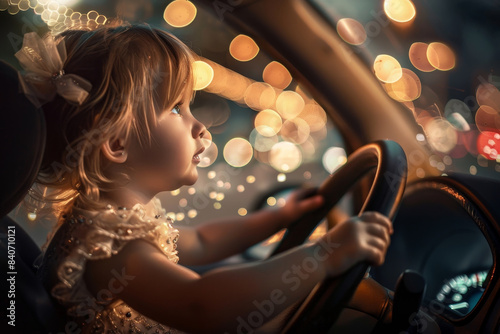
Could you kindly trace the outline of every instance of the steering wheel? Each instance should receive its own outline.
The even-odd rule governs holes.
[[[271,256],[275,255],[303,243],[316,226],[356,182],[370,171],[376,168],[375,177],[368,195],[360,212],[369,211],[377,211],[391,218],[394,216],[403,194],[407,175],[407,163],[405,154],[400,145],[393,141],[385,140],[375,142],[362,147],[350,155],[346,163],[327,179],[323,183],[316,192],[324,197],[324,205],[320,208],[301,217],[292,223],[281,242]],[[307,332],[322,333],[327,332],[333,325],[340,314],[344,305],[348,302],[369,268],[368,264],[363,262],[356,265],[339,277],[326,279],[317,285],[303,302],[287,323],[281,333],[303,333]]]

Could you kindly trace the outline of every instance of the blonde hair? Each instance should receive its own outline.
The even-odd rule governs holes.
[[[47,141],[42,165],[36,183],[29,195],[31,201],[47,203],[56,217],[73,205],[97,210],[104,205],[99,202],[101,192],[112,189],[116,180],[111,180],[104,175],[103,166],[107,163],[100,151],[100,146],[105,140],[116,138],[121,135],[126,138],[135,137],[142,144],[150,143],[150,129],[159,114],[169,106],[187,89],[192,90],[192,82],[191,64],[194,56],[187,46],[171,34],[145,25],[116,24],[91,31],[83,30],[70,30],[62,33],[59,38],[64,40],[68,56],[64,68],[65,73],[77,74],[91,82],[92,88],[89,95],[81,106],[71,105],[60,96],[43,106],[47,127]]]

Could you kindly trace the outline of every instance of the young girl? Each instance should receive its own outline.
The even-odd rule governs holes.
[[[193,55],[184,44],[168,33],[143,25],[114,25],[91,31],[68,31],[57,37],[41,39],[33,33],[26,35],[23,47],[16,55],[25,69],[23,84],[26,94],[42,105],[47,123],[47,147],[37,183],[49,189],[44,198],[58,218],[57,229],[46,250],[39,273],[46,286],[65,309],[70,320],[66,325],[66,332],[103,333],[175,332],[175,330],[193,333],[252,332],[291,305],[307,296],[315,284],[328,277],[337,276],[359,261],[365,260],[375,265],[383,262],[392,229],[390,220],[374,212],[349,219],[328,232],[320,241],[304,245],[265,261],[215,270],[200,275],[183,266],[210,263],[240,252],[287,226],[295,218],[322,205],[322,197],[316,196],[302,200],[295,192],[282,208],[259,212],[235,219],[223,219],[193,227],[173,226],[155,194],[195,183],[200,155],[204,149],[202,140],[211,138],[206,128],[192,116],[189,105],[193,95],[191,66]]]

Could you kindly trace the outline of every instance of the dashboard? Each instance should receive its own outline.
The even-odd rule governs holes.
[[[451,316],[461,317],[467,315],[477,304],[484,292],[489,272],[484,270],[482,271],[459,275],[452,278],[446,281],[436,296],[436,300],[440,302]]]
[[[484,218],[478,208],[461,192],[448,184],[437,181],[422,181],[407,187],[398,213],[394,221],[394,232],[384,265],[372,269],[371,274],[379,283],[390,289],[394,289],[400,273],[407,269],[418,271],[426,279],[426,292],[424,296],[423,307],[448,319],[460,319],[467,315],[479,304],[489,282],[490,270],[493,266],[493,254],[484,225]]]

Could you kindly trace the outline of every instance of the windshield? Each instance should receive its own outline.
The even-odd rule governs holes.
[[[351,52],[362,59],[390,97],[403,104],[423,130],[416,138],[434,151],[430,164],[443,172],[458,171],[473,174],[487,175],[498,178],[500,170],[500,91],[500,28],[498,18],[500,14],[500,3],[496,1],[430,1],[390,0],[381,1],[361,0],[352,1],[332,0],[309,0],[336,29],[338,34],[350,47]]]
[[[83,24],[97,26],[106,24],[110,18],[120,17],[129,22],[144,22],[172,33],[188,45],[198,55],[194,65],[196,95],[191,107],[193,115],[203,123],[212,134],[213,141],[208,143],[199,165],[199,178],[196,185],[158,194],[168,214],[176,220],[189,224],[217,217],[243,215],[252,212],[265,195],[269,207],[284,205],[284,200],[268,195],[278,188],[303,186],[305,184],[318,185],[333,171],[345,163],[347,154],[342,136],[325,111],[301,86],[284,66],[271,57],[250,38],[231,29],[220,14],[225,7],[206,8],[187,1],[133,1],[121,0],[113,2],[81,1],[40,1],[0,2],[2,41],[1,57],[14,66],[20,68],[14,54],[22,47],[23,35],[34,30],[41,35],[51,32],[56,34],[70,27]],[[37,241],[42,244],[46,238],[43,231]]]

